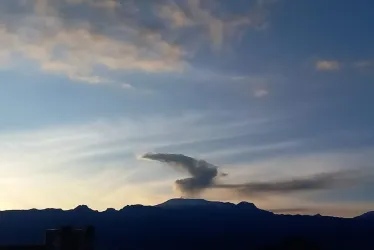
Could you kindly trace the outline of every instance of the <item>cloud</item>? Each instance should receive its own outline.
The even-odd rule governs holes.
[[[317,61],[315,66],[318,71],[336,71],[340,70],[341,67],[339,62],[338,61],[330,60],[319,60],[321,61]]]
[[[189,17],[188,17],[182,8],[174,2],[170,2],[169,4],[163,4],[156,7],[156,11],[158,16],[163,19],[167,21],[170,26],[175,29],[180,28],[191,26],[197,24]]]
[[[45,31],[39,29],[26,24],[23,28],[23,34],[17,31],[13,31],[6,27],[0,27],[1,43],[4,50],[8,50],[13,54],[19,54],[25,58],[39,63],[41,69],[48,72],[64,74],[73,80],[83,81],[91,83],[106,83],[111,81],[95,74],[95,67],[103,66],[110,70],[135,70],[149,72],[158,72],[179,71],[183,69],[183,64],[180,60],[183,53],[181,49],[177,46],[171,45],[163,41],[160,37],[151,35],[136,38],[145,43],[153,44],[153,47],[141,47],[132,43],[118,40],[102,35],[91,32],[83,28],[61,28],[61,24],[59,20],[54,18],[33,18],[34,21],[42,23],[49,21],[49,24]]]
[[[139,71],[155,73],[160,72],[181,72],[185,65],[183,58],[184,51],[181,47],[164,40],[161,34],[149,31],[139,22],[130,18],[125,20],[102,11],[95,10],[99,1],[68,1],[65,5],[63,1],[39,1],[29,1],[27,6],[20,5],[21,1],[17,1],[11,6],[1,2],[0,7],[8,7],[9,13],[6,13],[6,8],[2,11],[0,21],[0,54],[8,53],[12,55],[14,61],[19,64],[26,59],[39,64],[42,71],[66,75],[72,80],[91,83],[111,83],[114,79],[109,79],[96,69],[102,67],[110,71]],[[78,13],[75,9],[77,4],[84,4],[83,14]],[[99,22],[106,26],[105,33],[99,30]],[[94,13],[95,19],[90,18]]]
[[[212,1],[191,0],[179,2],[171,0],[169,1],[160,1],[156,10],[157,15],[162,19],[167,21],[169,26],[175,29],[183,30],[184,29],[194,29],[197,35],[193,37],[195,41],[200,36],[206,38],[210,43],[211,47],[215,50],[220,50],[225,44],[229,44],[241,35],[243,31],[249,28],[261,30],[267,21],[268,9],[269,5],[274,4],[274,1],[257,1],[255,5],[248,8],[245,12],[240,14],[236,13],[231,13],[224,7],[220,1],[210,2]],[[224,16],[222,14],[222,10],[225,10]]]
[[[121,2],[116,0],[66,0],[67,3],[72,4],[86,4],[92,6],[92,7],[110,9],[114,9],[121,6]]]
[[[353,63],[353,67],[357,69],[364,70],[369,69],[374,67],[374,60],[361,60],[363,61],[358,61]]]
[[[122,83],[121,86],[121,88],[126,89],[131,89],[134,87],[130,84],[126,83]]]
[[[258,89],[254,91],[254,96],[258,98],[261,98],[266,96],[270,93],[265,89]]]
[[[244,76],[235,76],[231,77],[231,80],[236,81],[242,81],[247,80],[248,77]]]
[[[370,72],[374,67],[374,60],[368,59],[367,60],[349,61],[345,62],[341,62],[337,60],[321,60],[316,62],[315,65],[316,70],[321,71],[338,71],[342,69],[350,70],[354,70],[358,72]]]
[[[207,189],[223,189],[232,191],[233,193],[242,197],[251,197],[259,195],[274,194],[284,194],[296,192],[301,192],[323,190],[354,185],[360,177],[352,172],[339,172],[325,173],[290,179],[287,180],[262,182],[257,181],[235,184],[220,183],[218,179],[227,175],[219,172],[218,167],[203,160],[198,160],[194,158],[180,154],[147,153],[141,158],[151,160],[158,161],[183,170],[187,172],[192,177],[178,180],[175,183],[178,190],[188,196],[195,196]]]
[[[224,18],[221,18],[208,9],[203,7],[202,1],[198,0],[188,0],[188,8],[191,15],[191,19],[194,20],[194,23],[200,26],[205,30],[206,34],[209,38],[212,44],[212,48],[217,50],[221,48],[225,42],[226,39],[231,40],[236,37],[240,33],[241,29],[250,27],[256,29],[261,28],[266,23],[267,9],[268,5],[272,3],[268,2],[258,2],[253,8],[248,10],[248,12],[242,15],[235,14],[228,15]]]
[[[180,2],[169,0],[147,1],[83,0],[32,0],[28,1],[20,0],[7,0],[0,3],[0,53],[2,63],[10,63],[7,59],[11,58],[11,64],[16,66],[30,61],[39,67],[41,71],[64,75],[75,81],[94,83],[118,83],[105,72],[118,71],[138,71],[151,73],[168,72],[181,72],[189,66],[188,59],[195,53],[196,49],[191,49],[191,44],[197,44],[203,46],[207,43],[216,50],[220,49],[226,44],[231,44],[238,35],[249,28],[256,29],[266,21],[265,11],[271,2],[259,2],[253,7],[248,6],[248,11],[242,14],[232,13],[226,9],[218,2],[214,5],[203,3],[199,0],[192,0]]]

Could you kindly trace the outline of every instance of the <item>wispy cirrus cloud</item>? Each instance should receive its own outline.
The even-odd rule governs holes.
[[[367,70],[374,69],[374,60],[359,60],[361,61],[357,61],[352,64],[354,68],[360,70],[365,70],[363,71]]]
[[[101,120],[85,124],[63,125],[30,131],[12,131],[0,132],[0,182],[3,192],[0,192],[0,197],[6,201],[1,208],[20,208],[54,206],[53,202],[64,208],[70,208],[82,203],[86,203],[94,208],[103,209],[109,206],[119,208],[125,204],[137,203],[152,204],[174,197],[170,184],[177,179],[184,180],[177,183],[184,191],[209,189],[214,179],[216,199],[228,200],[249,199],[262,206],[269,202],[266,207],[273,208],[282,205],[275,200],[307,193],[307,191],[325,191],[331,189],[351,186],[344,180],[356,178],[343,174],[358,162],[366,166],[372,162],[372,148],[366,152],[361,150],[358,154],[346,151],[340,154],[328,155],[321,153],[307,157],[303,154],[295,156],[286,153],[301,147],[309,142],[300,137],[300,141],[282,142],[282,138],[268,140],[269,133],[280,126],[279,120],[260,117],[247,119],[242,116],[236,118],[229,115],[222,116],[222,111],[219,116],[207,113],[171,117],[157,116]],[[179,164],[177,168],[192,173],[193,180],[186,181],[185,173],[172,172],[161,166],[150,167],[148,163],[136,159],[136,153],[161,152],[187,152],[195,157],[168,155],[149,155],[154,159]],[[254,162],[241,158],[243,154],[256,160]],[[300,198],[298,205],[304,205],[305,200]],[[316,175],[316,173],[334,173],[331,175]],[[52,189],[45,189],[45,185],[52,185]],[[218,168],[208,162],[217,162]],[[285,207],[294,203],[283,203]],[[208,161],[198,161],[201,157]],[[228,190],[227,196],[221,195]],[[34,199],[28,199],[31,193]],[[261,158],[255,158],[260,153]],[[200,166],[197,171],[194,166]],[[223,183],[228,186],[218,186]],[[269,198],[265,203],[264,197]],[[223,173],[230,173],[226,177]]]
[[[161,4],[157,6],[156,7],[156,12],[158,16],[168,22],[168,24],[171,28],[175,29],[188,27],[196,24],[194,20],[190,17],[188,17],[184,10],[176,3],[170,0],[169,4]]]
[[[198,31],[197,34],[207,38],[210,42],[213,49],[218,50],[225,44],[235,41],[235,38],[242,33],[243,29],[245,30],[249,28],[256,29],[262,29],[267,22],[268,8],[271,5],[275,3],[275,1],[258,1],[250,8],[241,14],[227,12],[222,15],[222,10],[224,7],[220,6],[221,2],[219,1],[213,1],[189,0],[184,2],[170,0],[172,1],[164,1],[164,4],[160,4],[157,9],[157,15],[161,18],[169,22],[169,25],[173,28],[185,29],[188,28],[194,28]],[[220,11],[213,11],[218,9]]]
[[[269,93],[269,91],[265,89],[258,89],[254,91],[254,96],[257,98],[262,98],[268,95]]]
[[[3,192],[0,192],[0,198],[8,201],[0,208],[20,208],[54,206],[53,202],[64,208],[70,208],[82,203],[101,209],[111,206],[119,208],[125,204],[139,203],[148,204],[159,202],[171,197],[170,192],[157,191],[158,188],[167,190],[169,181],[166,175],[158,176],[158,172],[150,171],[142,166],[141,162],[136,160],[135,154],[139,152],[146,152],[155,148],[165,146],[172,146],[183,143],[203,142],[214,138],[218,138],[238,130],[242,133],[251,124],[255,127],[263,122],[253,121],[245,123],[241,121],[230,121],[223,124],[207,124],[205,119],[207,115],[212,118],[210,114],[191,114],[182,116],[165,118],[159,116],[143,118],[125,118],[117,120],[99,120],[95,122],[84,124],[64,125],[34,130],[0,132],[0,182]],[[26,191],[33,194],[33,200],[26,197]],[[46,189],[43,183],[54,186],[50,189]],[[68,193],[75,193],[74,197],[69,197]],[[124,200],[119,200],[118,196],[125,196]],[[70,187],[65,187],[68,182]]]
[[[360,71],[364,72],[370,70],[374,68],[374,60],[370,59],[365,59],[361,60],[358,60],[354,61],[354,60],[349,61],[329,60],[319,60],[315,62],[315,69],[318,71],[331,71],[349,70]]]

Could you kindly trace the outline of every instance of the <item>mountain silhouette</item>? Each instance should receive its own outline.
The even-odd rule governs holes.
[[[351,219],[322,216],[279,215],[258,208],[252,203],[242,202],[236,205],[231,203],[206,201],[201,199],[173,199],[155,206],[147,206],[137,205],[127,206],[119,210],[109,209],[102,212],[93,210],[86,206],[79,206],[74,209],[65,211],[58,209],[4,211],[0,212],[0,245],[25,244],[40,244],[44,242],[44,230],[68,225],[78,227],[93,225],[96,229],[96,250],[125,249],[270,249],[374,249],[373,237],[374,233],[373,212],[368,213]]]
[[[370,211],[370,212],[365,213],[359,216],[355,217],[357,219],[362,219],[373,220],[374,222],[374,211]]]

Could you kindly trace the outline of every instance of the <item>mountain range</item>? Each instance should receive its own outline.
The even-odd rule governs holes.
[[[258,249],[374,249],[374,212],[369,212],[354,218],[340,218],[324,216],[288,215],[280,215],[258,208],[252,203],[242,202],[238,204],[219,202],[213,202],[200,199],[173,199],[155,206],[130,205],[118,210],[110,209],[100,212],[91,209],[83,205],[71,210],[56,209],[4,211],[0,212],[0,245],[25,244],[40,244],[44,242],[44,230],[68,225],[78,227],[93,225],[96,230],[96,250],[131,249]]]

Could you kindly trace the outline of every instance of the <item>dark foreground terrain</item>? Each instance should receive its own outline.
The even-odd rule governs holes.
[[[117,249],[264,249],[374,249],[374,215],[371,213],[351,219],[317,216],[304,216],[278,215],[256,208],[252,203],[241,203],[237,205],[229,203],[210,202],[202,200],[185,200],[175,199],[154,207],[148,206],[128,206],[118,211],[111,209],[101,212],[94,211],[85,206],[80,206],[75,209],[67,211],[56,209],[17,211],[2,211],[0,217],[0,245],[39,244],[44,242],[45,230],[66,225],[81,227],[81,226],[92,225],[96,228],[96,249],[110,250]]]

